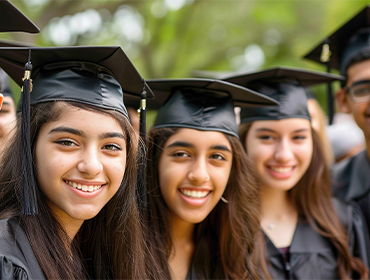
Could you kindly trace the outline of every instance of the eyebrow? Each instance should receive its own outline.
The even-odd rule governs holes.
[[[179,141],[177,141],[167,146],[167,148],[175,147],[179,147],[194,148],[194,145],[191,144],[187,142]]]
[[[214,145],[216,146],[212,146],[211,149],[214,150],[220,150],[224,151],[232,153],[231,152],[231,151],[227,146],[223,145]]]
[[[53,129],[48,133],[55,133],[64,132],[73,134],[78,136],[85,137],[86,137],[86,135],[83,131],[68,127],[58,127]],[[103,133],[99,135],[99,140],[102,140],[108,138],[120,138],[125,139],[125,137],[122,133],[114,132],[106,132],[108,133]]]
[[[167,146],[167,148],[176,147],[194,148],[196,147],[194,145],[187,142],[179,141],[177,141]],[[223,145],[215,145],[210,148],[212,150],[220,150],[224,151],[229,152],[231,153],[230,149],[227,146]]]
[[[4,101],[3,100],[3,105],[10,105],[10,102]]]
[[[257,129],[257,132],[268,132],[277,133],[276,131],[271,129],[265,128],[264,128]],[[293,131],[293,133],[304,132],[309,130],[307,128],[303,128],[301,129],[300,129]]]
[[[99,139],[101,140],[109,138],[118,138],[125,139],[125,137],[122,133],[114,132],[106,132],[108,133],[104,133],[99,135]]]
[[[83,131],[67,127],[58,127],[53,129],[49,132],[50,134],[53,133],[65,132],[69,133],[79,136],[85,136],[85,133]]]

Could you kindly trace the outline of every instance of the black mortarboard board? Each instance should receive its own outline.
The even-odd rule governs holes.
[[[342,75],[344,76],[347,68],[354,58],[359,58],[363,60],[370,58],[370,6],[367,6],[358,13],[343,25],[307,54],[303,57],[309,59],[310,59],[323,64],[326,64],[329,59],[330,63],[330,67],[339,70]]]
[[[337,75],[313,71],[309,71],[300,69],[281,67],[261,71],[236,75],[225,78],[226,81],[246,87],[261,93],[280,102],[280,106],[270,107],[251,108],[247,110],[241,108],[241,123],[259,120],[278,120],[288,118],[299,118],[310,119],[307,107],[307,94],[304,87],[327,82],[343,79],[343,77]]]
[[[148,80],[147,82],[156,95],[155,99],[148,101],[148,108],[157,108],[160,106],[156,120],[153,128],[174,127],[190,128],[199,130],[210,131],[217,131],[229,134],[238,137],[236,120],[234,110],[234,106],[272,106],[279,103],[271,99],[251,90],[229,83],[223,81],[207,79],[164,79],[162,80]]]
[[[0,68],[0,77],[1,81],[0,86],[0,93],[1,93],[5,96],[9,96],[13,98],[14,98],[10,85],[10,83],[8,75]]]
[[[20,11],[10,2],[6,0],[0,0],[0,32],[16,32],[18,31],[32,33],[39,33],[40,31],[38,27],[31,21]]]
[[[24,65],[28,60],[30,50],[33,69],[30,79],[33,79],[33,89],[31,95],[31,104],[42,102],[59,100],[74,101],[88,104],[100,107],[119,111],[127,116],[127,113],[123,103],[126,98],[130,102],[140,99],[140,94],[144,90],[152,97],[152,93],[129,59],[120,47],[102,46],[103,47],[87,46],[79,46],[77,47],[30,47],[0,48],[0,65],[4,70],[19,86],[23,85],[22,79],[24,74]],[[75,95],[77,87],[79,94]],[[110,88],[113,92],[108,92]]]
[[[23,212],[28,215],[37,214],[36,189],[33,173],[29,126],[30,105],[50,101],[72,101],[91,105],[120,112],[128,117],[123,99],[139,99],[143,92],[152,93],[131,62],[120,47],[60,47],[0,48],[0,65],[16,83],[23,87],[22,100],[22,138],[23,142],[22,151],[22,166],[24,179]]]

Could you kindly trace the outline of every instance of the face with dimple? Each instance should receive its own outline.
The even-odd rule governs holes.
[[[3,142],[11,136],[11,133],[16,124],[16,114],[15,105],[13,99],[9,96],[4,96],[3,103],[2,107],[0,111],[0,143],[3,144]]]
[[[370,140],[370,101],[360,102],[353,102],[348,93],[344,89],[340,89],[336,95],[339,107],[342,112],[347,113],[352,113],[355,120],[358,126],[362,129],[367,140]],[[355,82],[366,80],[370,80],[370,59],[369,59],[350,65],[347,71],[347,82],[346,87],[351,86]]]
[[[171,218],[194,224],[202,222],[214,208],[219,201],[225,190],[230,174],[232,163],[232,151],[231,146],[225,135],[221,132],[209,131],[201,131],[185,128],[180,129],[165,142],[164,149],[160,156],[158,167],[160,188],[161,193],[170,213]]]
[[[119,123],[113,117],[100,113],[77,108],[70,105],[65,105],[59,118],[55,121],[43,124],[37,137],[35,159],[37,167],[39,185],[56,217],[62,224],[81,223],[85,220],[93,218],[115,194],[119,188],[125,172],[126,160],[126,137]]]
[[[307,119],[294,118],[290,119],[258,121],[253,122],[246,138],[246,147],[248,155],[253,163],[262,188],[272,188],[287,191],[296,185],[306,171],[311,161],[313,150],[313,146],[310,122]]]

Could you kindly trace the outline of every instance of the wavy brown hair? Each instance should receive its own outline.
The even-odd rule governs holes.
[[[0,161],[0,167],[2,171],[0,175],[0,219],[11,218],[17,219],[26,234],[37,260],[47,279],[142,279],[147,278],[145,270],[145,258],[143,232],[137,205],[136,184],[136,174],[138,158],[144,155],[141,152],[137,153],[138,144],[135,138],[133,129],[124,115],[120,113],[74,102],[58,102],[40,103],[31,107],[31,121],[30,125],[32,152],[34,158],[37,139],[41,126],[49,122],[56,121],[67,106],[72,106],[113,117],[123,129],[126,139],[126,150],[127,156],[125,174],[122,182],[117,192],[112,198],[94,218],[85,221],[74,239],[70,240],[67,234],[55,217],[51,209],[46,202],[47,198],[43,194],[35,178],[37,201],[39,212],[33,216],[26,216],[22,214],[22,179],[19,175],[22,169],[21,164],[22,154],[15,152],[20,150],[22,140],[20,136],[21,119],[18,115],[18,124],[14,137],[3,151],[3,155]],[[33,164],[34,174],[37,174],[37,167]],[[141,150],[145,149],[141,143]]]
[[[240,141],[235,137],[224,134],[232,146],[233,159],[231,171],[224,195],[229,202],[228,204],[220,201],[203,222],[196,225],[194,234],[195,250],[193,261],[198,279],[260,279],[257,270],[252,262],[251,255],[254,249],[255,235],[259,227],[258,198],[259,192],[247,158]],[[160,191],[158,175],[158,165],[159,159],[168,138],[176,133],[178,129],[174,128],[159,128],[150,130],[149,136],[151,140],[148,150],[148,175],[147,179],[148,197],[148,206],[145,210],[144,216],[148,226],[147,243],[157,263],[158,271],[157,279],[171,279],[168,261],[173,246],[170,234],[170,221],[168,209]]]
[[[306,172],[294,187],[288,191],[288,195],[299,215],[304,217],[317,232],[330,240],[337,252],[337,268],[340,279],[350,279],[351,272],[356,272],[363,279],[368,279],[368,271],[366,267],[359,258],[352,256],[348,247],[348,235],[335,210],[331,198],[330,175],[326,158],[322,144],[318,134],[311,128],[313,141],[313,152],[311,162]],[[265,278],[270,279],[270,275],[268,272],[265,257],[266,252],[264,238],[261,231],[258,235],[255,255],[257,262],[263,273]],[[245,123],[240,125],[239,135],[245,149],[246,138],[252,123]]]

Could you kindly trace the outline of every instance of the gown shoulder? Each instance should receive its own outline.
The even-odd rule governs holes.
[[[4,219],[0,220],[0,279],[18,279],[22,280],[29,279],[46,279],[41,269],[30,245],[25,233],[20,225],[18,220],[11,218],[9,219]]]

